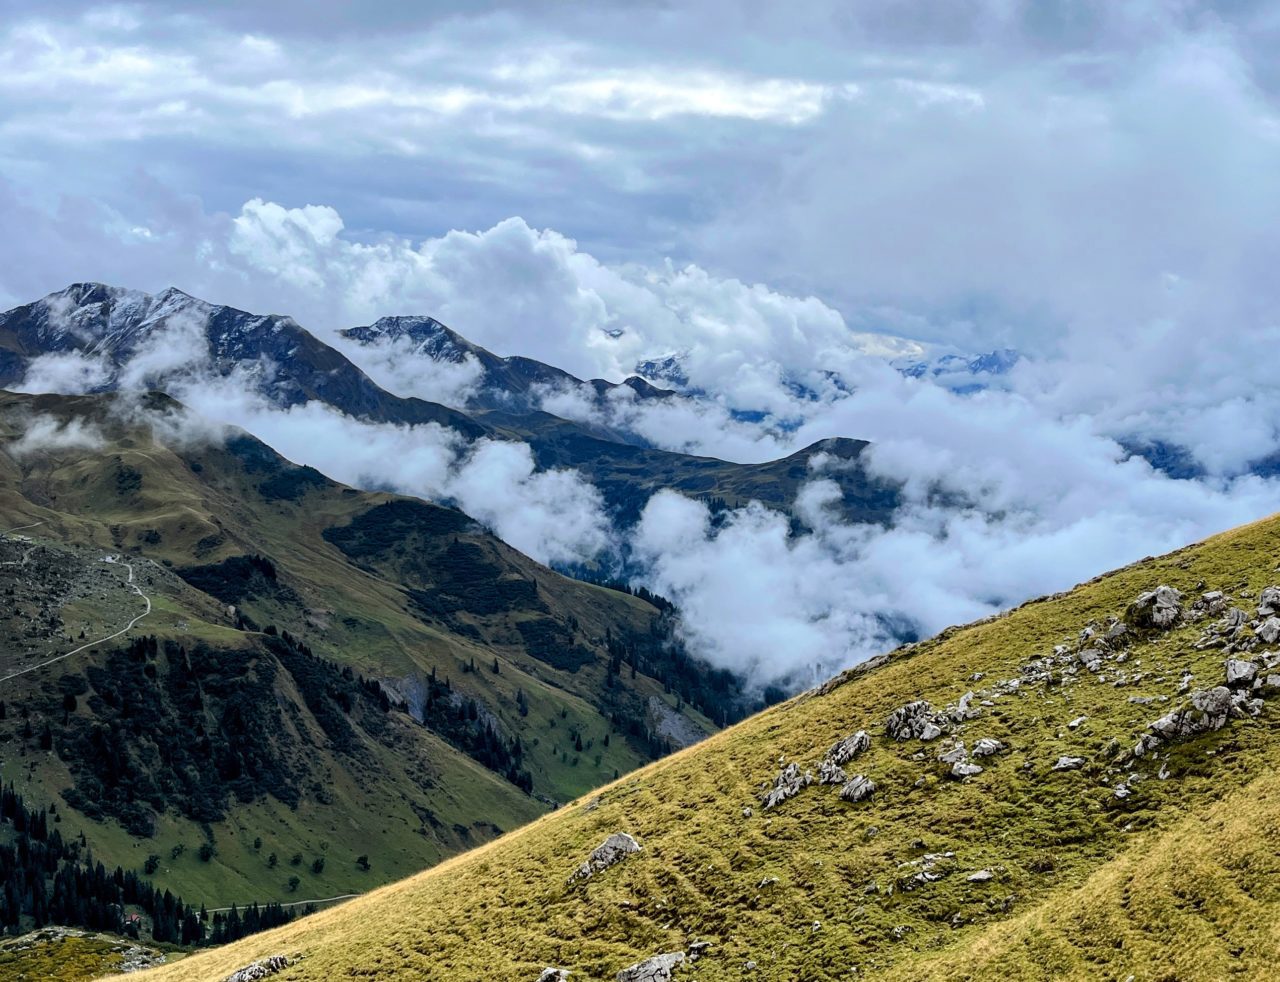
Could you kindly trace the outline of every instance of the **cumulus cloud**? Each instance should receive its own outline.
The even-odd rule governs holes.
[[[26,10],[0,27],[0,225],[24,230],[0,243],[0,304],[24,302],[74,280],[97,279],[155,290],[171,285],[250,310],[288,312],[320,336],[388,314],[431,314],[493,352],[537,357],[582,377],[621,380],[638,366],[680,394],[660,401],[566,385],[538,392],[542,408],[671,449],[748,461],[772,459],[831,435],[871,439],[871,472],[903,487],[890,528],[844,527],[835,520],[820,464],[798,504],[809,532],[787,538],[781,518],[757,508],[711,519],[698,505],[659,495],[634,533],[606,528],[593,491],[572,475],[540,475],[521,446],[467,447],[446,431],[371,427],[312,405],[284,412],[205,378],[197,337],[179,332],[136,353],[124,385],[186,378],[191,399],[346,480],[456,500],[536,556],[571,561],[619,542],[644,559],[651,584],[680,598],[690,639],[724,664],[838,665],[909,631],[925,633],[1276,508],[1275,486],[1249,473],[1280,448],[1280,399],[1268,354],[1277,348],[1280,164],[1276,16],[1266,5],[1195,2],[897,3],[770,5],[509,5],[355,8],[338,3],[221,4],[196,13],[163,0],[132,8],[68,5],[58,20]],[[396,345],[343,350],[390,390],[462,406],[481,382],[475,361],[440,363]],[[85,392],[117,382],[97,357],[68,353],[39,359],[25,379],[28,389]],[[904,379],[900,363],[1008,347],[1025,355],[1009,372],[965,382],[964,372]],[[1172,481],[1129,452],[1148,443],[1185,458],[1198,480]]]

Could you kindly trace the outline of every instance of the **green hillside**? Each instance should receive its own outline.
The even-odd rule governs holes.
[[[1280,822],[1280,678],[1271,649],[1278,637],[1280,518],[1272,518],[1158,559],[1149,559],[1066,592],[893,653],[610,785],[572,806],[403,882],[268,933],[142,975],[149,982],[219,980],[262,956],[284,955],[289,961],[272,979],[535,980],[551,966],[575,979],[1095,979],[1174,980],[1270,977],[1280,953],[1280,861],[1275,844]],[[615,838],[588,878],[572,874],[616,832],[635,837],[638,852]],[[675,970],[617,974],[662,952]]]
[[[63,834],[84,832],[95,858],[148,874],[195,905],[318,899],[367,891],[516,827],[548,809],[716,728],[698,705],[720,716],[739,712],[736,680],[693,664],[669,639],[667,615],[645,600],[560,576],[520,555],[457,511],[391,495],[361,493],[291,464],[243,433],[198,438],[175,428],[182,408],[158,394],[126,413],[109,398],[0,395],[0,532],[0,589],[7,601],[0,615],[0,774],[36,808],[55,804]]]

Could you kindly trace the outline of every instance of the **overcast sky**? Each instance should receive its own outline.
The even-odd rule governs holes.
[[[758,661],[791,637],[794,664],[846,662],[888,642],[869,620],[887,611],[930,631],[1280,508],[1275,483],[1249,474],[1256,461],[1280,450],[1280,314],[1280,3],[924,1],[855,3],[418,3],[256,2],[0,3],[0,307],[31,300],[78,280],[100,280],[153,292],[171,284],[214,302],[291,315],[321,336],[388,314],[430,314],[501,354],[531,354],[584,376],[623,377],[642,358],[677,353],[702,397],[661,414],[615,405],[615,418],[671,448],[762,460],[828,435],[872,438],[874,467],[909,490],[896,527],[882,535],[825,519],[820,474],[806,492],[814,536],[790,543],[776,515],[742,514],[726,535],[707,526],[693,505],[659,499],[633,535],[658,587],[682,600],[704,652]],[[1004,348],[1026,355],[1013,372],[976,397],[900,376],[880,356]],[[302,459],[318,426],[370,447],[371,435],[313,410],[305,421],[193,388],[192,400],[260,430]],[[517,452],[503,463],[528,500],[583,502],[585,552],[604,536],[589,490],[530,484]],[[1175,482],[1124,450],[1154,439],[1184,448],[1205,475]],[[482,487],[490,460],[443,455],[441,478],[399,478],[402,489]],[[548,407],[571,416],[599,412],[564,391]],[[476,497],[492,524],[520,527],[520,515]],[[422,369],[419,395],[447,399],[440,373]],[[414,364],[395,357],[395,385],[414,390]],[[41,366],[47,384],[66,365]]]

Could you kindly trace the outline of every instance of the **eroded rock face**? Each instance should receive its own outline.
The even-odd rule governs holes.
[[[870,747],[870,737],[866,732],[861,730],[835,743],[827,752],[824,759],[836,765],[842,766],[863,753]]]
[[[1165,585],[1160,585],[1154,590],[1141,594],[1130,606],[1126,616],[1128,622],[1142,628],[1166,629],[1173,626],[1181,617],[1183,594],[1175,588]]]
[[[935,739],[942,735],[949,724],[949,720],[944,714],[935,712],[928,701],[918,700],[907,704],[892,712],[888,718],[885,725],[887,736],[900,742],[912,739],[927,741]]]
[[[825,759],[819,763],[818,776],[818,783],[823,784],[843,784],[849,779],[843,768],[827,759]]]
[[[568,879],[569,884],[584,880],[614,865],[629,855],[639,852],[643,848],[630,834],[618,832],[612,834],[599,846],[589,856]]]
[[[225,978],[224,982],[256,982],[276,974],[289,965],[289,960],[284,954],[278,954],[262,959],[240,969]]]
[[[784,767],[775,778],[772,787],[764,793],[761,800],[764,809],[769,809],[793,797],[814,780],[811,773],[807,771],[802,772],[797,764],[793,762]]]
[[[680,951],[659,954],[627,968],[617,973],[616,978],[617,982],[671,982],[674,968],[686,960],[686,954]]]
[[[839,795],[842,800],[856,803],[867,799],[874,793],[875,785],[871,780],[863,775],[856,775],[841,787]]]

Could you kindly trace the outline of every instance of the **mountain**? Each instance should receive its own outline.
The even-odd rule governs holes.
[[[0,392],[0,533],[0,682],[0,776],[36,806],[55,805],[64,831],[85,831],[95,857],[131,870],[156,855],[152,879],[196,904],[329,896],[368,889],[488,839],[743,714],[748,704],[739,680],[689,659],[675,638],[664,601],[567,579],[511,549],[457,510],[388,494],[359,492],[287,461],[244,432],[213,427],[164,395],[31,396]]]
[[[536,360],[520,356],[501,357],[469,341],[432,317],[408,316],[382,317],[371,325],[347,329],[340,332],[342,337],[358,345],[389,348],[396,352],[427,357],[437,361],[457,364],[473,358],[482,370],[467,400],[467,409],[506,412],[537,412],[541,406],[540,391],[589,386],[597,397],[606,397],[609,392],[626,387],[639,399],[667,399],[677,395],[674,391],[656,387],[636,374],[617,384],[602,379],[582,380],[563,370]]]
[[[469,413],[417,398],[402,398],[384,390],[340,352],[316,338],[287,316],[254,314],[208,303],[171,288],[155,295],[84,282],[0,314],[0,388],[24,384],[35,392],[100,392],[142,388],[171,389],[177,383],[226,379],[282,409],[315,400],[358,419],[382,423],[443,425],[471,441],[482,437],[529,443],[538,467],[570,467],[600,489],[619,522],[632,523],[650,493],[665,487],[735,506],[753,499],[788,513],[814,455],[835,453],[849,462],[828,475],[842,488],[847,519],[886,521],[897,501],[897,489],[868,475],[857,459],[867,444],[861,441],[823,441],[779,462],[742,464],[639,446],[633,437],[530,409],[529,390],[540,382],[578,382],[572,376],[528,359],[498,359],[428,318],[389,318],[350,332],[350,339],[399,338],[480,359],[496,385],[485,403]],[[661,399],[670,395],[636,378],[622,383],[643,398]],[[598,380],[588,384],[603,393],[611,384]]]
[[[1279,516],[1098,578],[1072,590],[887,654],[447,864],[323,914],[141,975],[145,982],[213,982],[265,956],[284,955],[290,981],[343,978],[528,980],[542,978],[621,979],[1175,979],[1270,978],[1280,951],[1280,861],[1274,843],[1280,828],[1280,654],[1280,588],[1276,571]]]

